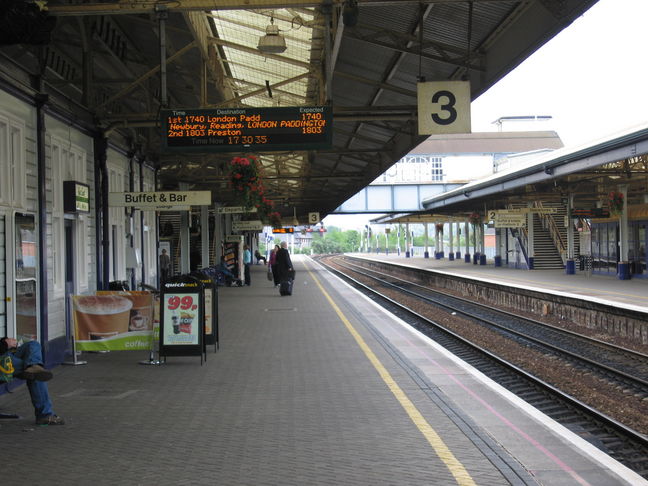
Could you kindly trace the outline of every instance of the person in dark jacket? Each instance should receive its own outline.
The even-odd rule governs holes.
[[[279,282],[291,280],[294,278],[294,270],[290,255],[287,249],[287,244],[284,240],[281,244],[281,247],[278,251],[276,256],[275,265],[277,273],[277,278]]]

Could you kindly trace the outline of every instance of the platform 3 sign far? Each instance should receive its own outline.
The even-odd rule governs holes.
[[[422,82],[417,84],[418,114],[418,129],[419,135],[471,133],[470,96],[470,83],[466,81],[435,81],[433,82]]]

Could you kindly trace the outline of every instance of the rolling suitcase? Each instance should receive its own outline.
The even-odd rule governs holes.
[[[288,295],[292,295],[293,281],[291,280],[287,280],[281,282],[279,287],[280,295],[284,296]]]

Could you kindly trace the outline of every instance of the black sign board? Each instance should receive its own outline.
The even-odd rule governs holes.
[[[63,198],[64,212],[68,213],[85,212],[90,212],[89,201],[89,185],[75,181],[63,181]]]
[[[180,276],[165,282],[162,288],[160,299],[160,356],[201,356],[201,365],[203,360],[204,350],[204,293],[203,284],[196,278],[189,276]]]
[[[273,228],[272,232],[274,233],[272,234],[289,234],[294,233],[294,228],[292,227],[285,227],[283,228]]]
[[[332,143],[332,110],[330,106],[298,107],[186,109],[161,111],[161,127],[163,131],[164,146],[170,150],[214,152],[239,152],[285,150],[305,150],[330,148]]]

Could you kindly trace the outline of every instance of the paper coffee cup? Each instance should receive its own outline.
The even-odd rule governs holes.
[[[77,340],[86,340],[97,339],[98,336],[106,336],[106,337],[128,332],[129,326],[130,311],[132,307],[132,302],[128,299],[120,296],[108,295],[100,295],[96,296],[74,296],[74,311],[76,324]]]

